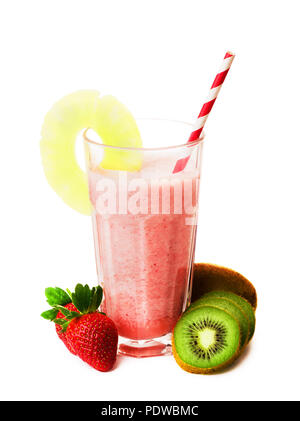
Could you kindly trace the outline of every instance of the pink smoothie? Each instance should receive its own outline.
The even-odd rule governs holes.
[[[155,190],[158,194],[155,199],[149,188],[145,200],[148,205],[148,214],[104,214],[94,211],[93,220],[96,256],[99,278],[104,283],[105,301],[105,310],[108,316],[112,318],[116,325],[121,336],[132,339],[141,340],[161,337],[171,331],[183,310],[186,303],[190,271],[194,250],[195,224],[191,224],[190,217],[196,218],[196,208],[187,213],[184,209],[184,194],[187,201],[193,205],[197,203],[198,178],[193,174],[180,174],[158,183]],[[97,191],[97,183],[104,175],[97,172],[89,171],[90,195],[92,203],[97,208],[99,196],[102,192]],[[162,214],[162,197],[164,188],[169,188],[170,194],[170,214]],[[151,213],[151,206],[159,196],[159,207],[158,214]],[[183,212],[173,210],[178,205],[181,194]],[[190,187],[184,190],[183,185],[188,178]],[[118,196],[123,186],[118,185],[116,191]],[[129,199],[133,193],[121,192]]]

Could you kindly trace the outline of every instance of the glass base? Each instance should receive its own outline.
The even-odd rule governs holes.
[[[131,340],[121,337],[119,338],[120,342],[118,352],[121,355],[137,358],[172,355],[171,334],[168,334],[160,338],[155,338],[151,340]]]

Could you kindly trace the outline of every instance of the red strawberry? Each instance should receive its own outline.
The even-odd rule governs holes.
[[[77,355],[84,361],[94,368],[100,371],[107,371],[112,368],[116,360],[118,340],[118,335],[117,330],[112,320],[108,318],[105,314],[98,311],[102,299],[103,293],[102,288],[98,286],[91,289],[86,285],[77,284],[74,293],[67,293],[59,288],[47,288],[45,292],[48,302],[53,308],[42,313],[43,318],[56,322],[56,330],[59,337],[73,354]]]
[[[67,328],[66,335],[70,344],[72,344],[74,350],[81,359],[97,370],[102,371],[109,371],[113,366],[116,360],[118,340],[118,332],[112,320],[105,315],[98,312],[92,312],[94,313],[85,314],[78,318],[73,319]]]
[[[62,326],[58,324],[56,324],[55,327],[56,327],[56,331],[59,337],[63,342],[65,344],[69,351],[75,355],[76,355],[76,353],[73,346],[68,340],[67,335],[66,337],[66,332],[64,332]],[[64,307],[69,310],[71,311],[78,312],[78,311],[74,305],[73,303],[69,303],[64,306]],[[56,317],[56,319],[61,319],[61,318],[65,319],[65,316],[59,311]]]

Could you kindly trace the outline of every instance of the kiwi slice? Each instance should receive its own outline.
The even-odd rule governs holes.
[[[244,312],[248,318],[248,319],[250,323],[249,328],[250,328],[248,342],[250,341],[253,336],[255,330],[255,326],[256,322],[255,315],[253,308],[247,300],[246,300],[242,297],[238,295],[228,291],[211,291],[203,296],[202,298],[226,298],[226,299],[231,301],[238,305]]]
[[[226,311],[238,320],[240,326],[241,334],[241,348],[243,348],[248,342],[250,331],[250,322],[244,311],[235,303],[225,298],[219,297],[213,297],[207,296],[200,299],[192,303],[190,307],[185,311],[187,312],[192,310],[197,307],[201,305],[211,305],[219,308]]]
[[[214,290],[223,290],[230,291],[238,295],[244,297],[256,310],[257,302],[257,296],[255,288],[249,280],[239,273],[229,268],[207,263],[195,263],[193,272],[192,295],[192,301],[195,301],[203,295]]]
[[[231,363],[238,356],[240,347],[240,327],[238,321],[226,311],[214,306],[203,305],[183,314],[177,323],[173,331],[172,344],[173,354],[178,365],[185,370],[189,372],[196,373],[208,374],[225,367]]]

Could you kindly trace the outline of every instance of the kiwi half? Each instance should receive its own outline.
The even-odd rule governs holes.
[[[240,344],[240,326],[237,320],[226,311],[214,306],[202,305],[190,311],[184,313],[177,323],[173,331],[172,344],[173,354],[178,365],[186,371],[194,373],[208,374],[225,367],[232,363],[239,354]]]
[[[192,310],[197,307],[201,305],[211,305],[219,308],[226,311],[231,315],[238,320],[240,326],[241,334],[241,350],[247,345],[249,337],[250,331],[250,322],[245,312],[235,303],[225,298],[219,297],[215,297],[208,296],[201,298],[192,303],[190,307],[185,311],[187,312]]]
[[[250,303],[255,310],[257,306],[257,296],[255,288],[249,280],[239,273],[229,268],[207,263],[195,263],[193,272],[192,293],[192,302],[209,292],[215,290],[221,290],[230,291],[245,298]]]
[[[248,342],[250,341],[254,333],[255,329],[256,320],[255,315],[253,308],[246,299],[231,292],[227,291],[211,291],[203,296],[202,298],[224,298],[231,301],[236,304],[243,310],[247,317],[249,321],[249,335]]]

